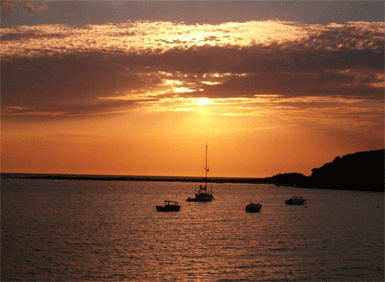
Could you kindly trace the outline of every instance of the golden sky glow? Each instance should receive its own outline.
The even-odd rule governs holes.
[[[223,21],[219,23],[187,23],[182,21],[128,20],[98,24],[71,25],[60,22],[22,25],[7,25],[1,28],[2,138],[1,171],[6,172],[171,175],[203,175],[204,145],[209,143],[210,174],[216,176],[261,177],[287,172],[299,172],[308,175],[311,169],[331,160],[336,156],[363,150],[383,148],[384,35],[385,29],[382,21],[347,21],[343,23],[309,23],[277,19],[238,21]],[[50,4],[35,13],[49,13]]]

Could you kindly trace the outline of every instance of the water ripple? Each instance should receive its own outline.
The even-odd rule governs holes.
[[[117,281],[121,280],[138,281],[270,281],[381,280],[384,275],[384,231],[383,194],[342,191],[332,191],[276,187],[265,185],[222,184],[213,186],[216,200],[210,203],[188,203],[184,200],[195,190],[195,183],[185,183],[19,180],[2,180],[2,280],[77,281]],[[155,205],[162,204],[163,199],[174,199],[183,205],[179,213],[156,213]],[[298,193],[308,199],[308,208],[284,206],[284,200]],[[263,204],[262,212],[255,214],[244,213],[244,207],[251,201]]]

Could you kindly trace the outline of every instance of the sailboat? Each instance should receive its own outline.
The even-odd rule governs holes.
[[[211,190],[210,193],[207,189],[207,174],[209,171],[209,169],[207,165],[207,149],[208,145],[206,145],[206,166],[204,167],[205,171],[205,185],[200,185],[198,192],[195,193],[195,198],[191,198],[189,197],[186,201],[190,202],[194,201],[203,202],[208,202],[214,200],[214,198]]]

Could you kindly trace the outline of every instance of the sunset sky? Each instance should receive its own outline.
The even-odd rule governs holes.
[[[384,1],[308,1],[177,1],[1,1],[1,172],[136,175],[204,176],[205,147],[208,143],[209,176],[226,177],[264,177],[287,172],[298,172],[309,176],[312,169],[345,154],[384,148]]]

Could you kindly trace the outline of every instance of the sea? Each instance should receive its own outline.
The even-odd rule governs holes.
[[[208,184],[215,198],[213,202],[186,202],[187,197],[193,197],[199,183],[174,182],[22,179],[1,179],[1,281],[384,281],[384,193],[298,188],[259,184]],[[178,201],[181,206],[180,212],[157,212],[156,205],[163,205],[165,200]],[[302,196],[308,201],[305,206],[286,206],[285,201],[293,196]],[[245,213],[245,206],[252,202],[262,204],[260,213]]]

